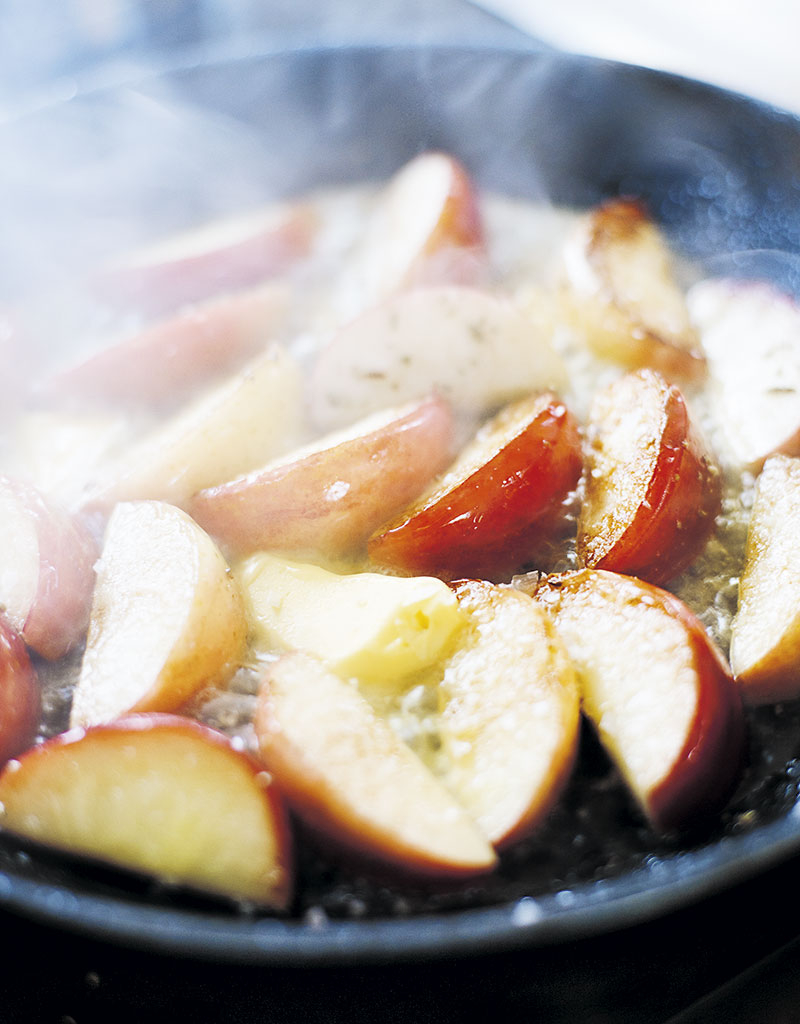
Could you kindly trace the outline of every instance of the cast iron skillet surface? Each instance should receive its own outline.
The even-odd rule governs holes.
[[[1,217],[21,205],[42,225],[67,208],[76,240],[84,225],[124,206],[136,218],[172,227],[217,212],[197,183],[191,147],[164,111],[163,98],[210,112],[215,168],[221,178],[241,177],[244,146],[252,197],[299,194],[317,186],[385,177],[420,149],[439,148],[460,156],[483,188],[582,207],[614,194],[642,195],[681,252],[716,270],[768,273],[795,293],[800,228],[800,124],[793,117],[741,97],[666,74],[563,54],[506,49],[337,48],[239,56],[187,66],[120,90],[99,89],[5,126],[0,141],[24,154],[45,145],[47,175],[22,189],[2,180]],[[583,734],[578,772],[545,828],[505,854],[496,876],[466,887],[433,889],[383,880],[327,860],[299,837],[299,897],[290,914],[282,920],[158,887],[147,880],[49,853],[0,835],[0,905],[35,919],[129,945],[239,962],[316,964],[460,954],[567,940],[651,919],[741,881],[800,851],[800,704],[749,711],[749,759],[744,777],[723,815],[695,836],[657,837],[643,824],[588,730]],[[145,163],[119,116],[120,100],[128,116],[140,120],[154,138],[172,138],[176,149]],[[122,153],[115,166],[133,163],[136,172],[122,190],[96,173],[99,158]],[[0,272],[12,291],[21,256],[0,240]],[[91,181],[91,202],[69,190]]]

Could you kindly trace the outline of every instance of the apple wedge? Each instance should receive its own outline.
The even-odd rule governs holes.
[[[476,416],[493,410],[514,398],[549,387],[559,390],[566,385],[565,369],[548,338],[538,332],[511,302],[472,288],[441,286],[402,292],[360,315],[337,331],[319,354],[311,372],[308,389],[309,412],[320,430],[342,427],[369,413],[436,392],[460,410]]]
[[[639,576],[659,585],[677,576],[700,554],[713,530],[721,504],[721,475],[705,444],[693,426],[682,393],[653,370],[643,369],[622,376],[595,396],[589,415],[585,494],[578,523],[577,552],[582,565]]]
[[[368,543],[369,556],[375,564],[408,573],[434,575],[450,580],[464,576],[483,576],[496,579],[519,569],[567,528],[566,498],[578,483],[582,467],[581,437],[575,419],[556,396],[548,392],[523,398],[507,407],[484,426],[451,466],[418,500],[373,534]]]
[[[50,403],[66,404],[85,409],[86,405],[116,408],[120,406],[166,408],[175,407],[204,385],[231,372],[264,349],[286,318],[288,295],[285,285],[269,284],[252,290],[226,295],[182,310],[171,317],[105,346],[74,365],[58,371],[38,388],[39,397]]]
[[[227,677],[235,670],[244,652],[247,628],[241,597],[227,565],[214,543],[184,512],[163,502],[118,503],[109,519],[97,574],[85,652],[72,704],[71,725],[88,726],[106,723],[128,712],[176,710],[202,686]]]
[[[162,883],[191,887],[209,893],[280,910],[288,905],[292,887],[291,843],[285,813],[275,789],[260,764],[232,747],[225,736],[188,719],[167,715],[136,715],[106,726],[63,733],[8,764],[0,779],[0,823],[5,830],[54,848],[153,875]]]
[[[524,836],[541,823],[559,796],[570,773],[577,752],[580,719],[578,685],[572,665],[545,611],[525,594],[481,581],[466,581],[455,586],[460,609],[467,617],[468,627],[455,654],[447,661],[441,686],[440,737],[445,768],[443,780],[494,847],[503,847]]]
[[[26,749],[33,743],[40,722],[41,706],[41,695],[38,678],[22,639],[4,615],[0,613],[0,766]]]
[[[607,201],[585,214],[564,248],[563,259],[572,316],[587,343],[598,355],[631,368],[649,366],[662,372],[667,379],[696,379],[705,373],[705,363],[698,338],[689,316],[685,297],[675,278],[669,249],[659,229],[639,201],[621,198]]]
[[[697,283],[688,294],[689,308],[698,327],[709,364],[710,389],[722,438],[731,454],[731,460],[755,473],[770,454],[800,455],[800,308],[791,298],[765,282],[724,279],[712,279]]]
[[[643,581],[602,570],[581,570],[544,579],[533,595],[550,612],[579,677],[583,709],[647,819],[657,830],[679,830],[701,824],[719,809],[730,794],[741,770],[744,747],[744,720],[740,696],[722,656],[709,639],[697,617],[674,596]]]
[[[292,808],[318,832],[367,858],[390,864],[408,873],[456,878],[486,873],[496,865],[495,853],[463,808],[352,686],[325,668],[320,661],[301,653],[292,653],[267,667],[259,695],[254,723],[262,759]]]
[[[50,502],[36,489],[20,481],[0,476],[0,534],[4,539],[0,556],[0,603],[9,621],[31,648],[44,657],[52,660],[60,658],[83,638],[88,622],[95,578],[94,565],[97,555],[97,546],[85,527],[74,517]]]
[[[193,517],[232,554],[245,555],[257,550],[274,550],[335,560],[360,553],[373,530],[413,499],[451,459],[455,429],[449,405],[435,396],[368,417],[347,430],[328,435],[253,472],[195,495],[188,508]]]
[[[800,459],[777,455],[768,458],[758,478],[748,533],[744,569],[740,579],[738,609],[732,625],[730,658],[733,671],[746,703],[762,703],[794,699],[800,696],[800,524]]]
[[[272,345],[264,354],[222,384],[203,394],[123,450],[87,489],[82,502],[87,509],[110,508],[117,500],[158,499],[184,507],[198,490],[222,483],[250,470],[296,443],[302,428],[302,400],[299,368],[285,350]]]

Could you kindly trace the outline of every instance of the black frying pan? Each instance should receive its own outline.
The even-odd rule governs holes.
[[[13,227],[0,238],[2,290],[13,296],[38,279],[49,283],[140,237],[219,213],[235,199],[298,194],[317,186],[385,177],[416,152],[434,147],[458,154],[484,188],[581,207],[619,193],[643,196],[680,251],[716,270],[768,273],[796,293],[800,224],[800,124],[794,117],[738,96],[669,75],[592,59],[514,49],[318,48],[198,62],[127,87],[97,90],[5,125],[0,136],[0,224],[19,223],[21,211],[32,227],[23,246]],[[353,875],[301,843],[301,898],[288,919],[256,916],[187,895],[164,891],[141,879],[30,849],[0,834],[0,902],[5,908],[58,926],[146,948],[242,962],[313,964],[413,958],[546,944],[648,920],[740,881],[800,851],[800,815],[796,810],[800,754],[800,706],[750,712],[750,759],[745,777],[723,816],[704,833],[665,841],[643,826],[589,735],[583,738],[580,772],[544,830],[507,854],[496,876],[469,889],[432,891]],[[7,164],[12,153],[31,163],[29,174]],[[221,180],[238,184],[234,196],[215,188]],[[144,156],[141,128],[156,148]]]

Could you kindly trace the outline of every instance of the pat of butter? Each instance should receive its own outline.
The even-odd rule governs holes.
[[[314,565],[292,562],[262,552],[244,561],[237,574],[247,601],[256,642],[271,649],[295,649],[316,655],[340,676],[389,685],[436,662],[465,620],[454,593],[440,580],[428,577],[401,578],[372,573],[338,575]]]

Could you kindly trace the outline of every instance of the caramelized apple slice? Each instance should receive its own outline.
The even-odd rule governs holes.
[[[97,725],[133,711],[170,711],[179,708],[197,689],[234,671],[243,652],[247,628],[241,597],[225,562],[212,540],[184,513],[172,506],[155,501],[117,504],[108,523],[98,571],[85,654],[72,702],[72,726]]]
[[[773,456],[767,460],[758,479],[748,534],[744,570],[740,580],[738,610],[732,624],[731,664],[745,701],[756,703],[794,699],[800,695],[800,526],[800,460],[782,456]]]
[[[656,829],[678,829],[701,823],[727,800],[741,768],[743,751],[743,716],[740,698],[723,658],[707,636],[700,621],[674,596],[642,581],[600,570],[584,570],[545,579],[534,595],[554,617],[556,628],[578,673],[585,712],[647,818]]]
[[[0,476],[0,535],[3,539],[0,557],[0,602],[10,622],[32,649],[48,659],[60,658],[82,639],[87,627],[94,583],[94,563],[97,556],[97,546],[87,531],[76,518],[47,501],[36,489],[16,480]]]
[[[367,857],[390,863],[405,871],[426,875],[456,877],[484,873],[496,866],[493,850],[455,799],[352,686],[324,668],[320,662],[302,653],[287,654],[267,668],[254,721],[262,758],[292,807],[319,832]]]
[[[560,794],[571,769],[577,748],[579,720],[578,686],[572,665],[545,612],[525,594],[479,581],[459,583],[456,588],[460,608],[470,623],[455,655],[447,662],[441,687],[442,703],[440,734],[445,765],[444,780],[491,843],[502,847],[528,833],[542,821]]]
[[[319,354],[309,381],[309,409],[320,429],[334,429],[374,411],[437,392],[459,410],[476,416],[526,393],[552,387],[559,391],[566,382],[565,368],[545,335],[537,333],[528,320],[508,301],[476,289],[441,286],[403,292],[374,307],[341,328]]]
[[[585,496],[578,524],[578,554],[582,564],[640,576],[660,584],[680,574],[702,550],[713,530],[721,502],[721,476],[691,421],[681,392],[652,370],[642,370],[623,376],[595,397],[591,410]]]
[[[713,279],[698,283],[689,292],[688,299],[691,312],[698,326],[709,363],[710,389],[722,437],[731,452],[732,460],[756,472],[770,454],[800,455],[800,306],[766,282]]]
[[[19,754],[33,742],[39,723],[41,708],[41,697],[38,679],[23,641],[4,616],[0,613],[0,767],[10,758]]]
[[[410,573],[436,575],[451,579],[463,576],[487,576],[495,579],[512,572],[533,558],[555,536],[566,530],[565,500],[577,483],[582,468],[581,438],[575,421],[562,402],[550,393],[525,398],[505,409],[484,426],[447,472],[415,502],[372,536],[368,545],[369,556],[377,564]]]
[[[689,317],[684,294],[675,281],[669,249],[659,230],[638,201],[627,199],[615,199],[598,206],[583,217],[578,229],[565,247],[564,260],[567,280],[573,300],[573,314],[588,343],[599,355],[632,368],[648,366],[660,371],[669,379],[678,378],[693,379],[703,374],[705,365],[698,338]]]
[[[77,730],[63,734],[28,752],[18,761],[11,761],[0,778],[1,825],[9,831],[60,850],[87,855],[115,865],[152,874],[164,883],[181,885],[277,909],[285,908],[291,896],[292,870],[289,832],[280,800],[260,765],[231,747],[225,736],[187,719],[166,715],[139,715],[87,731]]]
[[[372,531],[416,496],[450,460],[455,426],[448,405],[439,398],[432,398],[376,414],[341,432],[327,436],[307,447],[297,450],[243,477],[197,493],[189,507],[192,516],[229,551],[239,555],[266,549],[336,559],[359,553]]]

